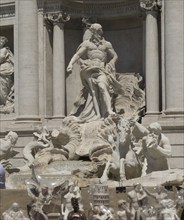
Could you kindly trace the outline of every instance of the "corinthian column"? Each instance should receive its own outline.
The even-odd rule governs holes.
[[[164,22],[165,34],[164,38],[165,42],[165,86],[166,90],[165,95],[166,95],[165,102],[165,114],[170,115],[184,115],[184,64],[183,66],[184,58],[184,2],[182,1],[166,0],[164,3]]]
[[[65,115],[65,58],[64,37],[64,23],[70,19],[69,15],[60,12],[60,13],[47,14],[46,17],[49,22],[52,22],[53,26],[53,118],[63,118]]]
[[[158,39],[158,31],[157,16],[159,7],[158,2],[159,1],[153,0],[140,0],[140,5],[145,12],[146,16],[146,34],[145,39],[146,37],[145,54],[145,60],[146,64],[145,68],[146,76],[146,103],[147,115],[155,115],[159,114],[159,101],[160,103],[159,96],[159,60]]]
[[[17,120],[21,120],[32,121],[39,120],[39,106],[38,83],[39,79],[38,72],[38,34],[37,1],[35,0],[31,0],[29,1],[25,0],[21,1],[17,0],[16,3],[16,10],[17,24],[18,31],[16,32],[18,35],[18,43],[17,52],[18,60],[17,58],[18,64],[18,81],[17,79],[18,84],[17,86],[18,90],[17,95],[18,95],[17,114]]]

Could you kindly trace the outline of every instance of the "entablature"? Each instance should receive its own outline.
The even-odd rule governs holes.
[[[38,4],[38,9],[46,13],[60,12],[61,11],[68,13],[71,17],[76,18],[86,17],[103,18],[103,19],[107,18],[128,17],[133,17],[137,16],[141,14],[140,5],[138,0],[113,0],[115,1],[109,0],[100,1],[94,0],[96,1],[86,0],[83,1],[79,0],[37,0]]]
[[[13,17],[15,16],[15,3],[13,0],[12,2],[2,1],[0,5],[0,18]]]

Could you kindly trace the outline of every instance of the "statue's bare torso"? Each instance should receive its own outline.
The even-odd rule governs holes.
[[[104,64],[107,62],[107,58],[108,50],[112,48],[112,45],[108,42],[104,40],[101,40],[98,44],[92,41],[89,40],[84,42],[83,41],[83,45],[86,49],[86,55],[87,59],[91,59],[89,60],[94,61],[101,63],[100,62]]]

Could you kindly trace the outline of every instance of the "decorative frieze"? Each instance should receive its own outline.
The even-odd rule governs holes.
[[[12,3],[4,4],[0,4],[0,18],[13,17],[15,16],[15,3],[14,2]]]
[[[56,0],[55,1],[47,0],[44,4],[44,9],[45,13],[50,13],[64,11],[71,15],[73,17],[83,17],[87,16],[94,17],[106,17],[129,16],[137,14],[140,14],[140,9],[138,1],[132,0],[127,3],[127,1],[107,1],[109,2],[103,1],[94,2],[92,1],[82,1],[82,3],[79,1],[68,1],[64,0],[59,2]]]
[[[37,5],[38,11],[42,11],[45,13],[58,13],[64,11],[73,16],[79,17],[84,16],[101,17],[128,16],[138,14],[140,14],[140,8],[138,2],[134,0],[129,1],[128,4],[126,0],[118,1],[120,0],[114,1],[110,0],[102,1],[82,1],[82,4],[78,1],[70,0],[71,1],[62,0],[64,1],[56,0],[37,0]],[[15,4],[16,3],[12,2],[11,3],[3,4],[0,5],[0,18],[9,17],[14,17],[15,15]],[[141,7],[149,8],[156,7],[154,6],[159,7],[160,1],[162,0],[140,0],[143,2]]]

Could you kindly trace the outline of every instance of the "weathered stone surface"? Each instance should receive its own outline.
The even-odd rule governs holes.
[[[159,185],[183,185],[184,183],[184,173],[182,169],[169,169],[169,170],[153,172],[143,177],[141,177],[129,180],[123,182],[123,186],[133,186],[133,184],[139,183],[144,186],[153,187]]]
[[[13,54],[8,47],[6,47],[8,40],[5,36],[0,36],[0,113],[4,113],[6,114],[14,112],[14,56]]]
[[[67,190],[69,182],[69,180],[53,180],[49,183],[43,178],[35,173],[34,167],[32,165],[32,173],[31,178],[25,181],[27,189],[27,192],[32,201],[28,204],[27,209],[28,214],[31,220],[32,219],[40,219],[47,220],[49,219],[46,212],[44,211],[44,207],[50,204],[54,199],[57,196],[61,197],[61,194]]]
[[[36,167],[35,172],[48,182],[59,180],[76,179],[72,174],[75,170],[79,170],[82,172],[86,171],[86,169],[91,169],[91,162],[79,161],[56,161],[45,167],[37,168]],[[31,176],[31,170],[27,170],[29,171],[22,171],[18,173],[14,173],[10,175],[7,176],[6,181],[6,188],[11,189],[24,189],[25,187],[25,180],[29,179]],[[85,179],[83,183],[82,181],[78,184],[81,186],[86,186],[86,182]],[[88,186],[89,182],[87,182]]]
[[[4,212],[3,211],[2,217],[3,215],[3,220],[21,220],[19,219],[24,220],[29,220],[29,218],[27,218],[26,211],[22,210],[19,205],[19,204],[14,202],[10,208]]]
[[[0,139],[0,160],[1,164],[5,167],[3,168],[10,167],[11,165],[11,164],[8,159],[9,159],[15,155],[16,153],[16,151],[12,148],[14,148],[16,143],[17,143],[18,137],[17,133],[12,131],[11,131],[2,139]]]

